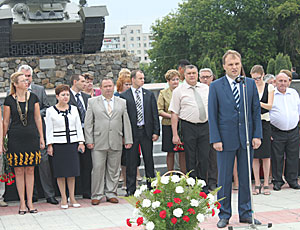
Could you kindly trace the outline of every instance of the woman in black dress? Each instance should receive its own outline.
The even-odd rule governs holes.
[[[39,165],[40,164],[41,156],[40,149],[44,149],[45,145],[43,136],[42,123],[40,112],[39,101],[36,95],[27,91],[28,85],[27,81],[23,73],[17,72],[12,74],[10,78],[11,81],[10,86],[10,95],[5,98],[3,117],[3,136],[8,135],[8,144],[7,157],[9,165],[14,168],[16,177],[16,184],[20,200],[19,214],[23,215],[26,213],[25,192],[25,186],[26,188],[28,213],[37,213],[37,209],[33,207],[32,201],[34,181],[34,166]]]
[[[261,145],[258,149],[254,150],[253,169],[254,176],[255,180],[255,185],[253,195],[257,195],[261,193],[261,189],[263,189],[262,193],[265,195],[270,195],[269,184],[270,161],[271,151],[271,130],[270,123],[269,110],[272,108],[274,96],[274,88],[272,84],[268,84],[263,81],[264,73],[263,67],[260,65],[256,65],[252,67],[250,74],[255,81],[259,95],[261,108],[261,114],[263,137]],[[264,184],[265,185],[261,186],[259,171],[260,173],[260,159],[262,163],[264,175]]]
[[[80,207],[80,204],[75,199],[75,177],[80,175],[80,169],[79,152],[83,153],[85,149],[83,132],[77,107],[68,104],[70,97],[70,91],[69,86],[63,84],[56,87],[55,92],[58,103],[55,105],[47,109],[46,114],[46,139],[48,147],[47,150],[48,154],[54,158],[52,158],[53,166],[53,172],[54,176],[57,180],[58,186],[62,197],[61,204],[61,208],[66,209],[68,208],[67,198],[65,188],[66,177],[70,199],[70,205],[74,207]]]

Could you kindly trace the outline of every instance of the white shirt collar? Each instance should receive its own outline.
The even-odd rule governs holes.
[[[101,96],[103,101],[104,101],[108,102],[106,98],[102,95]],[[110,101],[114,102],[114,95],[110,100]]]
[[[140,91],[138,92],[141,93],[142,91],[142,87],[137,88],[137,89],[132,86],[131,85],[131,89],[133,93],[136,93],[136,90]]]
[[[75,96],[76,96],[77,92],[75,92],[71,87],[70,90],[73,94]],[[81,92],[78,92],[80,96],[81,96]]]
[[[291,94],[291,89],[288,87],[286,90],[285,94],[281,93],[277,88],[276,86],[275,91],[274,95],[275,94],[279,94],[283,95],[287,94]]]
[[[226,77],[230,85],[232,85],[233,81],[234,82],[236,81],[231,78],[226,74]]]

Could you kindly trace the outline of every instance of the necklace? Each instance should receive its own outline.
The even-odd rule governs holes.
[[[25,108],[25,112],[23,115],[18,99],[16,94],[15,98],[17,105],[17,109],[20,119],[21,122],[23,126],[27,126],[27,118],[28,108],[28,104],[27,91],[25,94],[25,99],[26,103]]]

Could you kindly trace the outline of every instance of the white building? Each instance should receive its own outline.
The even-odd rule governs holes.
[[[143,33],[142,30],[142,25],[128,25],[121,27],[121,34],[109,35],[105,35],[104,38],[102,49],[103,51],[108,50],[113,50],[124,49],[138,57],[142,63],[148,63],[150,62],[147,51],[152,48],[151,47],[151,42],[152,42],[150,33]]]

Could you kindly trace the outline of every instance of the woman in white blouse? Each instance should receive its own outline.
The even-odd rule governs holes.
[[[84,137],[80,119],[77,107],[68,104],[70,97],[69,86],[63,84],[56,87],[55,92],[58,103],[55,105],[47,109],[46,114],[46,139],[48,147],[47,150],[48,154],[54,158],[52,158],[53,166],[53,172],[54,176],[57,180],[58,185],[61,195],[61,208],[67,209],[68,205],[65,186],[65,178],[67,178],[67,182],[70,200],[70,205],[74,207],[80,207],[80,204],[75,199],[74,193],[75,187],[75,177],[80,175],[80,171],[79,152],[83,153],[85,149],[84,143]]]

